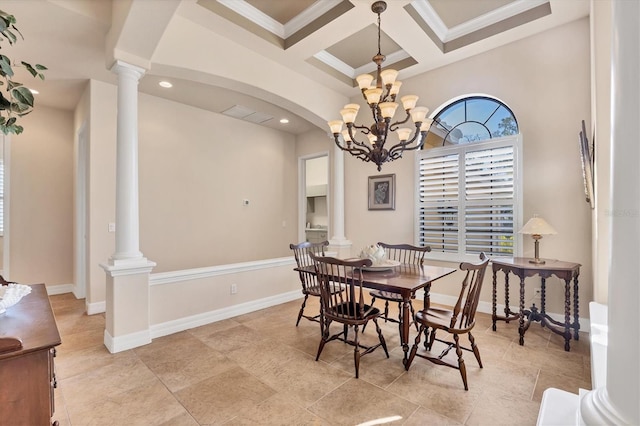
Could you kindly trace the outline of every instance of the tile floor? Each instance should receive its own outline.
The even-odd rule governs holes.
[[[58,386],[55,396],[56,411],[54,417],[62,425],[255,425],[347,425],[392,423],[414,425],[535,425],[543,389],[554,387],[577,393],[579,388],[591,389],[588,334],[581,333],[579,341],[572,341],[572,352],[563,351],[563,339],[534,323],[527,332],[524,346],[518,346],[517,323],[498,322],[498,332],[492,332],[490,315],[479,314],[475,334],[485,368],[479,368],[472,353],[464,352],[470,389],[465,391],[458,371],[417,358],[408,372],[402,367],[397,325],[392,323],[381,325],[391,354],[388,360],[381,349],[361,358],[360,379],[354,379],[353,348],[338,341],[327,343],[319,362],[314,361],[320,336],[318,324],[303,319],[297,328],[295,322],[300,303],[296,301],[156,339],[150,345],[111,355],[103,345],[104,315],[84,315],[84,302],[67,294],[50,297],[63,341],[55,361]],[[315,298],[307,306],[308,311],[318,310]],[[364,333],[367,339],[376,337],[372,327]]]

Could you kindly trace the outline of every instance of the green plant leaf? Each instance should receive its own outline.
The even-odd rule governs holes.
[[[21,60],[21,64],[31,73],[33,77],[36,77],[38,73],[37,72],[32,65],[26,62],[22,61]]]
[[[16,88],[11,91],[12,96],[20,103],[32,107],[34,103],[34,99],[33,95],[27,87],[21,86]]]
[[[5,98],[3,94],[0,91],[0,110],[5,110],[10,108],[11,106],[11,102]]]
[[[9,118],[6,122],[6,126],[10,126],[14,124],[16,122],[17,118],[16,117],[13,117]]]
[[[37,70],[48,70],[48,68],[43,65],[39,64],[36,64],[35,67]]]
[[[12,44],[16,42],[17,41],[17,37],[8,29],[6,29],[6,30],[2,32],[8,39],[10,44]]]
[[[2,55],[0,55],[0,69],[2,70],[3,76],[7,76],[11,77],[15,74],[14,73],[11,66],[10,61],[6,56]]]
[[[22,34],[15,25],[11,25],[11,28],[19,34],[22,40],[23,39],[24,41],[24,36]]]
[[[8,80],[8,83],[7,90],[11,90],[17,87],[19,87],[23,85],[23,84],[12,80]]]

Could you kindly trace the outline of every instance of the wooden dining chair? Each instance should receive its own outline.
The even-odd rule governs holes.
[[[314,263],[309,253],[312,253],[321,256],[325,256],[325,249],[329,244],[328,240],[319,243],[303,242],[296,244],[290,244],[290,249],[293,250],[295,260],[298,268],[309,268],[313,271],[315,271]],[[298,271],[304,297],[302,304],[297,317],[296,326],[298,326],[302,317],[315,322],[320,322],[320,314],[312,315],[304,315],[305,306],[309,296],[320,297],[320,290],[315,272],[310,272],[300,270]]]
[[[384,248],[386,257],[390,260],[395,260],[405,264],[423,265],[425,255],[432,250],[429,246],[423,247],[419,247],[407,244],[398,244],[396,245],[378,242],[378,245]],[[376,299],[381,299],[385,301],[385,305],[383,317],[385,322],[389,321],[398,323],[402,328],[402,313],[401,304],[404,302],[400,294],[379,290],[373,290],[369,292],[372,298],[371,304],[373,305]],[[398,320],[389,316],[389,302],[393,302],[398,303],[399,311]],[[411,318],[414,318],[415,312],[412,304],[410,301]],[[415,299],[415,292],[411,297]],[[416,323],[416,330],[418,328]]]
[[[462,378],[465,390],[468,390],[466,369],[462,353],[462,349],[473,352],[480,367],[483,367],[479,351],[471,331],[475,324],[475,316],[485,273],[489,260],[484,253],[480,253],[480,262],[474,264],[465,262],[460,264],[460,270],[465,272],[457,302],[452,310],[434,307],[430,307],[416,313],[415,320],[420,326],[405,367],[408,371],[416,355],[433,363],[450,367],[459,370]],[[433,355],[431,351],[436,340],[448,346],[438,355]],[[467,334],[471,345],[471,349],[460,346],[459,339],[460,334]],[[435,333],[440,330],[453,336],[453,341],[437,338]],[[454,347],[457,357],[457,363],[444,358]],[[425,352],[417,352],[423,332],[425,336]]]
[[[381,314],[380,310],[372,306],[365,304],[362,284],[363,280],[362,267],[371,266],[371,259],[343,260],[331,257],[317,256],[310,254],[315,264],[321,296],[321,324],[322,334],[316,358],[318,360],[326,343],[337,339],[354,346],[355,377],[359,378],[359,366],[361,357],[372,352],[382,345],[387,357],[389,356],[385,340],[377,321]],[[359,340],[359,327],[367,324],[370,320],[374,322],[378,336],[379,343],[369,346],[363,345]],[[334,321],[343,325],[341,332],[330,335],[330,325]],[[351,341],[348,336],[349,327],[353,328],[354,337]],[[332,291],[337,284],[345,290],[340,292]],[[363,353],[359,349],[364,349]]]

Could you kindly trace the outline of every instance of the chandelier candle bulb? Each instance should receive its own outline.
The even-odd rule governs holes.
[[[394,98],[395,100],[395,97],[399,92],[402,82],[398,81],[395,81],[392,86],[390,90],[390,96],[391,94]]]
[[[339,120],[335,120],[333,121],[329,121],[328,124],[333,134],[340,134],[342,128],[343,122]]]
[[[379,104],[379,106],[381,110],[381,115],[385,118],[389,118],[393,117],[398,106],[398,104],[394,102],[384,102]]]
[[[370,105],[374,105],[379,103],[383,92],[381,88],[373,88],[365,90],[365,96],[367,101]]]
[[[341,114],[343,118],[344,123],[353,123],[355,120],[358,111],[354,109],[349,108],[345,108],[340,111]]]
[[[425,118],[423,121],[421,126],[420,129],[421,132],[427,132],[433,122],[433,119],[429,118]]]
[[[426,116],[428,112],[428,108],[424,107],[415,107],[410,111],[411,117],[414,123],[422,123],[425,119]]]
[[[391,69],[387,69],[382,71],[381,70],[380,76],[382,80],[382,84],[385,86],[393,85],[397,77],[398,73],[398,71]]]
[[[344,141],[348,143],[349,145],[352,141],[352,140],[349,134],[348,130],[344,130],[343,129],[342,134]]]
[[[359,111],[360,107],[360,105],[358,104],[352,103],[354,104],[348,104],[344,106],[344,109],[353,109],[357,112],[356,113]]]
[[[400,128],[395,132],[397,132],[399,140],[401,141],[405,141],[408,140],[412,131],[412,129],[408,128]]]
[[[356,82],[357,80],[360,89],[363,90],[369,89],[374,78],[374,77],[368,74],[362,74],[356,77]]]
[[[406,95],[402,97],[401,98],[401,102],[403,103],[403,107],[405,111],[409,111],[415,107],[419,97],[415,95]]]

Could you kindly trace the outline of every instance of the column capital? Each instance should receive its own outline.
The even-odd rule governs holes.
[[[147,70],[143,68],[128,63],[120,60],[116,60],[110,69],[113,72],[117,74],[127,74],[134,75],[138,80],[143,77]]]

